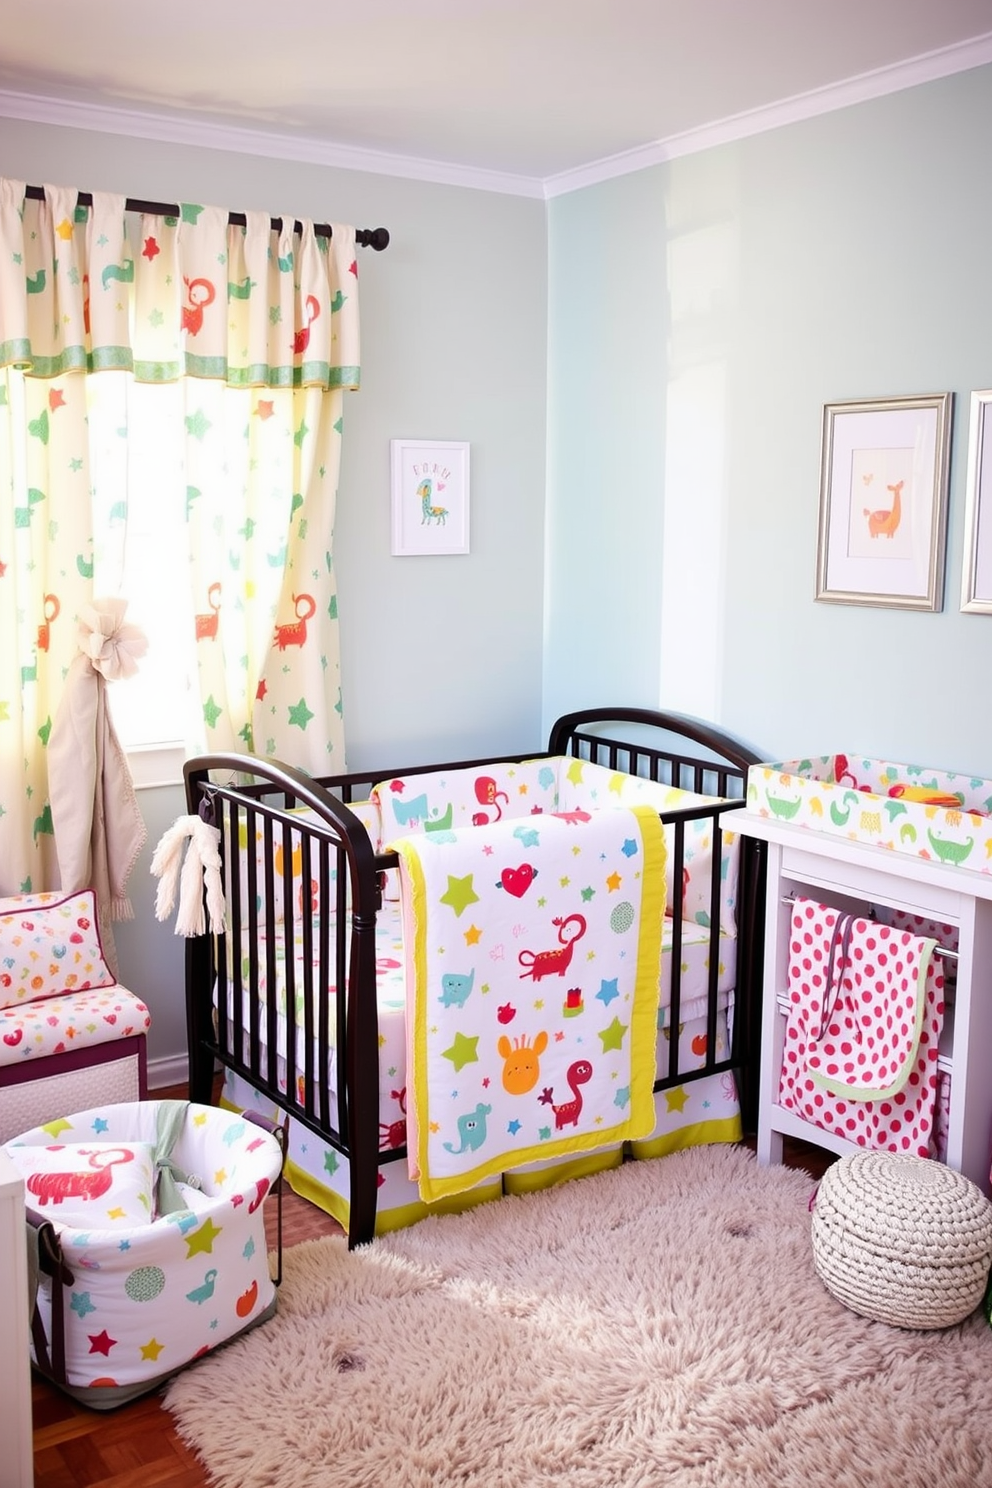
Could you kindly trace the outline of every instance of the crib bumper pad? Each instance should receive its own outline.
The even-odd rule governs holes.
[[[53,1222],[64,1265],[62,1311],[66,1379],[61,1386],[89,1405],[104,1409],[153,1387],[188,1363],[272,1314],[276,1290],[269,1273],[262,1204],[281,1171],[282,1153],[276,1137],[241,1116],[195,1104],[146,1101],[98,1107],[44,1124],[6,1143],[6,1151],[26,1178],[28,1206],[36,1218]],[[42,1275],[36,1296],[39,1319],[50,1346],[53,1325],[53,1278]],[[156,1170],[163,1163],[172,1163],[172,1194],[183,1206],[165,1214],[156,1200]],[[162,1150],[162,1107],[184,1107],[170,1154]]]
[[[114,984],[61,997],[51,997],[16,1007],[0,1008],[0,1066],[65,1053],[148,1032],[150,1016],[147,1006],[123,985]]]

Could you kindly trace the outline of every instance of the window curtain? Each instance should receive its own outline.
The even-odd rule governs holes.
[[[226,209],[182,204],[178,216],[131,215],[120,196],[94,192],[91,207],[79,206],[76,188],[45,187],[44,201],[27,196],[23,182],[0,181],[0,894],[59,886],[46,750],[80,640],[79,624],[95,603],[93,576],[118,571],[128,531],[128,403],[133,384],[182,384],[181,424],[170,436],[164,414],[162,458],[183,458],[190,572],[176,576],[176,636],[186,627],[196,651],[200,748],[275,754],[314,774],[345,768],[336,583],[332,546],[345,390],[359,385],[359,322],[355,230],[335,223],[330,238],[286,216],[277,232],[266,214],[246,213],[246,226],[230,225]],[[114,443],[95,448],[87,413],[95,400],[112,400]]]

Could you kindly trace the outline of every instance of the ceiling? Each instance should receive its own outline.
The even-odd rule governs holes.
[[[719,137],[719,130],[744,133],[992,61],[992,0],[690,0],[294,0],[284,11],[271,0],[238,0],[237,5],[190,0],[101,0],[96,8],[71,0],[23,1],[5,8],[0,55],[0,114],[168,138],[192,138],[232,146],[244,130],[271,153],[442,179],[474,174],[476,184],[537,193],[581,176],[614,174]]]

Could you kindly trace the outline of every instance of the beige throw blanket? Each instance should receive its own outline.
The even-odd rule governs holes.
[[[117,966],[110,921],[133,918],[133,911],[125,888],[147,836],[126,757],[114,728],[106,696],[106,681],[134,675],[137,656],[143,655],[148,643],[137,627],[122,624],[126,601],[101,599],[81,613],[79,627],[80,650],[70,666],[48,744],[49,793],[62,890],[67,893],[91,886],[96,895],[105,955],[116,977]]]

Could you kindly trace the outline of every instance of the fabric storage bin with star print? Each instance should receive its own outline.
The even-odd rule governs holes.
[[[52,1382],[89,1408],[106,1409],[153,1389],[190,1362],[273,1315],[277,1291],[270,1275],[262,1203],[281,1174],[283,1152],[276,1134],[246,1117],[184,1101],[146,1101],[98,1107],[46,1123],[11,1140],[4,1149],[24,1179],[29,1231],[37,1257],[33,1280],[32,1361]]]

